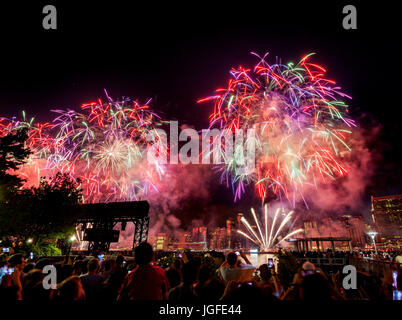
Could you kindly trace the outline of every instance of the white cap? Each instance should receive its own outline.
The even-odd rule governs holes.
[[[305,271],[310,271],[308,270],[314,271],[316,269],[314,264],[308,261],[306,262],[302,265],[302,269]]]

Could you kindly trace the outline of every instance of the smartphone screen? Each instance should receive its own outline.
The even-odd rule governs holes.
[[[100,262],[102,262],[104,255],[105,254],[102,254],[98,255],[98,257],[99,261],[100,259]]]
[[[0,284],[1,284],[3,276],[5,275],[7,270],[7,266],[3,266],[0,270]]]
[[[273,268],[274,266],[273,260],[274,259],[270,258],[268,260],[268,266],[269,268]]]
[[[302,270],[301,272],[303,277],[309,275],[314,274],[315,272],[315,270]]]
[[[392,271],[393,282],[393,286],[396,290],[397,286],[397,271]]]
[[[402,291],[397,290],[393,290],[393,300],[401,301],[402,299]]]

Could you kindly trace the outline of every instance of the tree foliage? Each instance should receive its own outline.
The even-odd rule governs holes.
[[[59,173],[49,178],[42,177],[38,186],[27,188],[22,188],[23,179],[18,176],[18,170],[27,160],[31,152],[26,146],[28,135],[27,130],[21,129],[0,138],[0,238],[14,237],[17,243],[25,243],[28,238],[34,239],[30,246],[32,250],[38,253],[50,253],[59,252],[55,245],[55,239],[67,238],[65,235],[74,233],[74,223],[75,217],[73,207],[82,201],[82,191],[80,187],[80,180],[74,181],[66,174]]]
[[[27,130],[23,129],[2,137],[0,137],[0,201],[7,201],[9,197],[21,187],[24,180],[14,173],[22,165],[26,162],[31,152],[26,146],[26,141],[28,137]]]
[[[66,235],[74,233],[74,210],[65,210],[81,202],[82,196],[80,185],[80,181],[73,181],[68,175],[59,173],[51,179],[41,178],[39,186],[23,189],[13,196],[12,199],[2,206],[0,217],[0,234],[3,236],[14,236],[20,239],[32,238],[36,246],[45,239],[52,239],[65,238]]]

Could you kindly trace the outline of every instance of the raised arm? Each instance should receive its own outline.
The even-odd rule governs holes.
[[[251,265],[252,264],[248,259],[245,253],[243,253],[245,252],[241,250],[240,252],[239,250],[240,255],[244,260],[247,264]]]

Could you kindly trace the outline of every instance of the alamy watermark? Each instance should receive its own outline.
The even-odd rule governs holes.
[[[42,12],[45,15],[42,20],[42,25],[45,30],[57,30],[57,8],[53,5],[47,5],[43,7]],[[352,29],[357,29],[357,11],[355,5],[347,5],[343,7],[342,13],[347,15],[343,19],[342,24],[343,28],[347,30]]]
[[[57,28],[57,11],[55,6],[53,5],[47,5],[43,7],[42,12],[45,15],[42,21],[42,25],[45,30],[56,30]]]
[[[241,129],[237,129],[233,131],[227,129],[223,130],[215,129],[203,129],[200,133],[193,129],[189,128],[184,129],[179,133],[178,121],[170,121],[169,146],[167,133],[161,129],[157,129],[151,130],[147,137],[148,142],[153,142],[147,154],[147,158],[150,163],[167,164],[220,164],[224,163],[228,164],[232,163],[238,175],[247,174],[255,169],[256,136],[256,132],[255,128],[250,128],[246,130]]]
[[[343,28],[347,30],[352,29],[357,29],[357,11],[355,6],[351,5],[347,5],[343,7],[343,11],[342,12],[347,15],[343,18],[342,24]]]
[[[357,289],[357,271],[355,266],[351,265],[345,265],[343,268],[342,273],[347,275],[343,278],[342,283],[342,287],[346,290],[355,289],[353,290]]]

